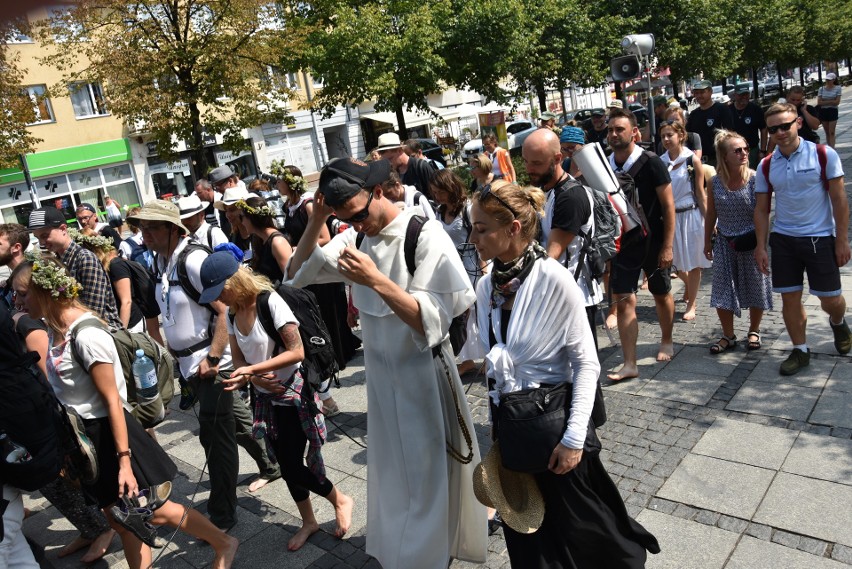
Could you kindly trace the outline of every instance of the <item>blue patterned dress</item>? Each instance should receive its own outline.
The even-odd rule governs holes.
[[[771,278],[761,273],[753,257],[753,251],[736,252],[721,235],[717,237],[713,250],[713,274],[711,298],[711,306],[733,312],[738,318],[741,314],[741,308],[758,308],[769,311],[773,308]],[[712,178],[712,188],[717,218],[717,229],[720,234],[730,237],[741,235],[754,229],[753,217],[756,200],[754,191],[755,183],[755,176],[751,177],[745,186],[734,190],[728,190],[717,175]]]

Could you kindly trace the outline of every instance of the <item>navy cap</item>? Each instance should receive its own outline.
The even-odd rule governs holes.
[[[213,253],[206,258],[202,264],[200,274],[203,290],[199,298],[199,304],[208,304],[218,299],[221,294],[227,280],[236,273],[240,266],[234,255],[228,251],[220,251]]]
[[[57,208],[50,206],[45,206],[31,211],[29,217],[27,229],[31,231],[47,227],[58,227],[67,223],[64,215]]]

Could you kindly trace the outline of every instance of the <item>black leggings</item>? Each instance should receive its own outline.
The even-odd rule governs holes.
[[[326,498],[333,489],[333,484],[327,479],[321,484],[317,478],[305,464],[304,455],[307,442],[307,438],[303,431],[296,407],[292,406],[273,406],[278,434],[277,439],[271,441],[281,469],[282,476],[286,482],[290,493],[295,502],[301,502],[309,498],[309,491]]]

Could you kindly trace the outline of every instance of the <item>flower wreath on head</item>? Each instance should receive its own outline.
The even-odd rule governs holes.
[[[79,284],[73,277],[68,274],[64,267],[57,263],[44,260],[40,258],[33,259],[31,281],[40,288],[50,293],[52,297],[57,299],[61,296],[67,299],[72,299],[77,297],[82,287]]]
[[[255,208],[247,204],[247,202],[243,200],[238,200],[234,205],[239,209],[246,212],[250,215],[254,215],[266,217],[270,217],[274,216],[274,212],[268,205],[264,205],[258,208]]]
[[[105,252],[116,249],[111,238],[99,235],[88,235],[83,233],[76,229],[70,228],[68,232],[73,241],[88,248],[100,250]]]
[[[286,168],[284,164],[278,161],[273,161],[270,165],[270,173],[277,178],[286,182],[290,190],[298,194],[301,194],[305,192],[307,188],[307,183],[304,177],[298,176],[295,175]]]

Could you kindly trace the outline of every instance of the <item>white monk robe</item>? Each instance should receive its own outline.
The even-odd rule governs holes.
[[[473,495],[472,474],[480,459],[476,435],[462,384],[458,376],[448,335],[450,320],[473,304],[475,296],[459,256],[451,240],[439,223],[433,220],[424,224],[416,249],[415,276],[409,275],[404,258],[405,233],[411,213],[402,212],[375,237],[365,237],[360,249],[372,259],[380,270],[418,300],[425,336],[404,323],[371,288],[347,281],[337,270],[338,257],[345,246],[355,246],[356,232],[351,228],[333,238],[327,245],[314,251],[289,284],[304,286],[312,283],[345,282],[352,284],[352,301],[360,313],[367,378],[368,408],[368,500],[367,553],[377,558],[385,569],[445,569],[450,557],[484,564],[487,546],[486,511]],[[464,440],[457,418],[456,407],[441,360],[432,356],[431,347],[441,346],[462,415],[472,439],[473,460],[464,466],[447,454],[448,442],[464,456],[470,451]]]

